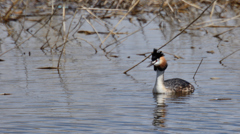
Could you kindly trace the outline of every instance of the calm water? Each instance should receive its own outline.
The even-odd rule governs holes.
[[[6,60],[0,63],[0,92],[5,93],[10,93],[12,95],[0,96],[0,133],[112,133],[229,133],[236,133],[240,131],[240,83],[239,85],[240,74],[239,67],[240,63],[239,52],[234,54],[223,61],[223,65],[217,62],[235,50],[239,48],[239,30],[233,30],[231,33],[224,35],[222,42],[212,36],[222,31],[221,30],[210,28],[205,28],[209,32],[191,30],[176,39],[162,50],[182,57],[185,59],[176,59],[171,55],[166,54],[169,66],[165,74],[165,79],[176,77],[183,78],[195,85],[196,90],[192,95],[182,96],[171,96],[163,95],[153,96],[152,91],[155,80],[155,73],[152,68],[147,68],[150,59],[140,65],[126,75],[122,73],[145,57],[136,54],[142,53],[151,52],[153,48],[158,48],[179,32],[179,27],[166,23],[168,30],[163,31],[157,30],[160,18],[159,18],[141,31],[131,36],[111,53],[119,58],[110,57],[111,61],[105,57],[103,52],[98,48],[99,42],[97,35],[88,35],[78,34],[79,37],[87,39],[93,43],[98,50],[97,55],[89,44],[82,42],[80,47],[76,42],[71,42],[66,48],[66,55],[63,56],[61,63],[62,68],[59,72],[55,70],[45,70],[37,69],[38,67],[53,66],[57,66],[58,55],[52,54],[48,51],[44,53],[39,49],[42,44],[40,40],[33,38],[19,48],[21,49],[15,49],[0,58]],[[15,46],[14,42],[11,37],[7,37],[7,33],[1,32],[1,51],[3,52]],[[125,20],[119,27],[126,26],[121,32],[132,32],[140,28],[139,24],[134,25]],[[192,78],[202,58],[204,59],[194,81]],[[211,101],[216,98],[231,98],[231,100]],[[91,30],[91,28],[87,23],[83,30]],[[205,51],[213,50],[216,53],[210,54]],[[112,20],[111,23],[116,24],[119,20]],[[44,35],[46,31],[42,30],[39,35]],[[110,37],[106,44],[114,40]],[[211,80],[212,76],[220,79]],[[0,28],[6,30],[4,26],[1,24]],[[237,24],[237,21],[232,21],[231,24]],[[121,37],[127,36],[125,35],[118,35]],[[99,27],[99,31],[104,30]],[[107,49],[112,49],[113,45]],[[30,56],[27,54],[31,52]]]

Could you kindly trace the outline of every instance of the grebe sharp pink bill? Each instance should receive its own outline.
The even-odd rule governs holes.
[[[168,65],[163,53],[160,50],[158,53],[157,49],[154,49],[152,55],[152,61],[150,65],[147,67],[154,65],[154,72],[155,70],[157,74],[154,88],[153,89],[153,93],[155,94],[178,93],[193,93],[195,89],[193,85],[186,81],[182,79],[178,78],[169,79],[164,81],[164,72],[166,69]]]

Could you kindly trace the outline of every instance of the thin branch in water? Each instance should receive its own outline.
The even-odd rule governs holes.
[[[26,31],[30,31],[28,30],[30,29],[39,23],[43,20],[49,16],[44,16],[46,17],[43,17],[38,20],[32,25],[26,29]]]
[[[81,17],[79,19],[78,23],[76,24],[76,26],[73,28],[76,29],[75,32],[72,34],[73,38],[75,38],[75,35],[83,25],[85,22],[81,22],[82,19],[82,14]],[[76,28],[78,26],[78,28]],[[85,20],[86,21],[86,20]],[[78,25],[79,25],[79,26]]]
[[[76,30],[73,34],[75,34],[75,32],[79,31],[75,29],[77,28],[76,27],[80,24],[80,20],[82,19],[82,15],[81,15],[78,22],[72,29],[71,31],[70,29],[70,33],[75,30]]]
[[[95,28],[90,21],[88,21],[83,15],[83,17],[86,21],[93,29],[96,33],[101,42],[102,44],[103,42],[98,32]]]
[[[185,59],[183,57],[179,56],[176,55],[168,52],[163,51],[163,53],[170,54],[168,55],[173,55],[175,57],[173,58],[181,59]]]
[[[122,41],[111,49],[110,51],[106,52],[107,55],[109,53],[119,45],[123,43],[122,42],[126,41],[128,39],[126,39]]]
[[[228,32],[236,28],[240,27],[240,25],[239,25],[237,26],[236,26],[225,31],[215,35],[212,37],[221,38],[219,36]]]
[[[19,47],[21,45],[27,41],[32,37],[36,35],[35,34],[39,31],[49,22],[53,15],[51,15],[45,24],[39,28],[39,29],[34,32],[36,33],[34,33],[22,42],[14,47],[0,54],[0,56],[1,56],[14,49]],[[55,11],[56,11],[56,10],[55,9]]]
[[[196,71],[195,72],[193,78],[195,81],[195,76],[198,71],[199,68],[202,63],[203,59],[203,57],[199,64]]]
[[[46,37],[46,42],[39,48],[42,50],[49,46],[49,40],[52,38],[47,39]],[[47,44],[47,45],[46,46],[46,44]]]
[[[212,5],[216,0],[213,0],[212,2],[200,15],[189,24],[178,34],[171,39],[166,43],[159,48],[157,49],[159,50],[164,47],[168,44],[173,40],[176,38],[184,32],[185,32],[187,28],[188,28],[202,16],[208,8],[210,8]],[[122,73],[126,74],[129,70],[130,71],[131,70],[143,62],[151,56],[151,54],[149,55],[141,61],[132,67]]]
[[[218,62],[221,64],[222,64],[222,61],[235,53],[240,50],[240,49],[237,49],[237,50],[228,55]]]
[[[86,42],[91,45],[94,50],[95,50],[95,55],[98,51],[97,50],[93,45],[93,44],[86,40],[82,38],[78,37],[75,37]]]
[[[20,37],[20,36],[22,33],[24,29],[23,23],[25,22],[25,18],[24,21],[21,23],[20,23],[21,25],[21,29],[16,40],[15,39],[15,44],[17,44],[18,40]],[[22,21],[18,21],[20,22],[21,22]]]
[[[17,48],[28,40],[35,35],[32,35],[30,36],[25,40],[14,47],[0,54],[0,56],[1,56],[14,49]]]

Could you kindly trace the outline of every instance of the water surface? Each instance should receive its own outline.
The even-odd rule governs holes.
[[[57,66],[58,54],[51,54],[48,50],[45,54],[39,49],[42,44],[40,40],[33,38],[19,48],[21,49],[15,49],[1,57],[6,61],[0,63],[0,85],[2,93],[11,93],[11,95],[4,96],[0,96],[0,100],[1,104],[0,109],[0,133],[7,133],[117,133],[230,133],[239,132],[240,107],[239,103],[240,99],[239,81],[240,77],[239,68],[239,52],[229,57],[220,64],[219,61],[239,47],[236,35],[240,31],[233,31],[233,33],[225,35],[224,39],[229,41],[218,41],[220,40],[211,36],[219,31],[215,29],[208,29],[208,34],[204,31],[189,31],[179,37],[161,50],[183,57],[185,59],[176,59],[171,55],[165,54],[169,65],[165,73],[165,79],[177,77],[182,78],[190,82],[195,86],[196,90],[193,94],[184,96],[153,95],[152,90],[155,80],[155,73],[152,68],[147,68],[150,59],[136,67],[126,75],[122,73],[145,57],[136,54],[142,53],[151,52],[153,48],[158,48],[179,32],[179,27],[170,27],[163,32],[157,29],[159,21],[157,20],[132,36],[131,36],[114,50],[112,54],[119,57],[115,58],[110,56],[110,60],[105,57],[105,53],[97,47],[100,43],[96,35],[88,35],[78,34],[79,37],[86,38],[93,43],[98,50],[96,55],[90,45],[83,42],[79,46],[75,41],[66,47],[66,53],[62,58],[60,71],[54,70],[45,70],[37,69],[38,67],[53,66]],[[0,34],[2,38],[1,51],[3,52],[14,46],[13,41],[4,32]],[[127,27],[122,32],[132,32],[138,29],[139,25],[129,24],[128,20],[124,20],[119,27],[123,26]],[[202,58],[204,59],[196,76],[194,81],[192,78]],[[232,100],[211,101],[216,98],[229,98]],[[210,54],[205,51],[213,50],[216,53]],[[116,24],[118,20],[111,20],[111,23]],[[86,25],[85,29],[90,29],[90,25]],[[211,80],[212,76],[220,79]],[[114,40],[109,39],[106,44]],[[4,25],[0,24],[1,28],[4,29]],[[118,35],[123,38],[126,35]],[[111,45],[108,50],[113,49]],[[230,23],[237,23],[236,20]],[[31,52],[30,56],[27,54]]]

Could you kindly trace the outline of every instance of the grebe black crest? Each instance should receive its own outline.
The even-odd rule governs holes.
[[[178,78],[169,79],[164,81],[164,72],[166,69],[168,65],[163,53],[161,52],[163,51],[157,51],[157,49],[154,49],[152,55],[152,61],[150,65],[148,66],[154,65],[154,71],[158,72],[157,73],[157,75],[155,85],[153,89],[153,93],[159,94],[164,93],[193,93],[195,89],[193,85],[186,81],[182,79]]]

